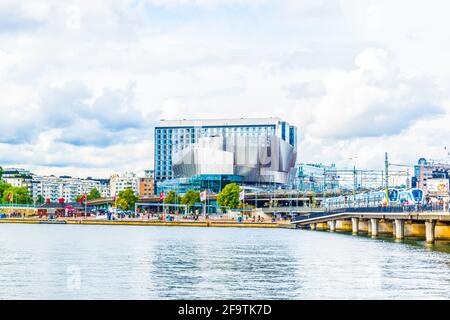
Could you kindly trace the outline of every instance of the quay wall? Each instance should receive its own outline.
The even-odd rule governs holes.
[[[370,221],[368,220],[364,221],[359,221],[359,230],[363,232],[368,232],[368,229]]]
[[[405,237],[425,237],[425,224],[423,223],[418,223],[406,222],[404,225],[404,233]]]
[[[378,232],[381,234],[393,234],[394,227],[392,222],[389,222],[381,220],[379,221]]]
[[[337,220],[336,223],[336,230],[341,231],[352,231],[352,225],[351,221],[345,220]]]
[[[156,226],[179,227],[228,227],[251,228],[277,228],[296,229],[295,225],[274,223],[248,223],[244,222],[240,223],[236,222],[221,222],[217,221],[197,222],[170,222],[148,221],[96,221],[68,219],[64,220],[54,220],[24,219],[0,219],[0,223],[46,224],[60,224],[83,225],[113,225],[117,226],[121,225],[134,226]]]
[[[438,223],[435,228],[435,235],[436,239],[441,240],[450,240],[450,225],[446,225],[441,223]]]

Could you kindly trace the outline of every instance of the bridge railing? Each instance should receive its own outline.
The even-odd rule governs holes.
[[[429,212],[446,211],[443,205],[433,204],[427,205],[395,206],[381,207],[383,206],[372,207],[345,207],[334,209],[326,209],[325,211],[334,213],[341,212],[384,212],[388,213],[390,212],[394,213],[401,212]]]
[[[299,215],[293,218],[293,222],[303,221],[304,220],[324,217],[337,214],[346,213],[402,213],[425,212],[443,212],[445,208],[441,205],[429,205],[407,206],[400,206],[378,207],[349,207],[327,210],[322,211],[324,212],[312,213],[304,215]]]

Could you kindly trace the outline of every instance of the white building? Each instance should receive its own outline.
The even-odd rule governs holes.
[[[32,198],[38,199],[40,195],[44,200],[50,199],[51,202],[57,202],[60,198],[64,198],[65,202],[76,202],[78,195],[87,194],[93,189],[101,190],[101,182],[97,180],[87,179],[83,179],[68,177],[42,176],[33,176],[32,185]]]
[[[27,170],[19,168],[4,168],[3,171],[2,180],[7,183],[14,187],[26,187],[29,191],[31,195],[32,189],[32,174]]]
[[[41,176],[33,174],[28,170],[17,168],[4,168],[3,171],[2,180],[14,187],[24,187],[28,188],[31,197],[37,201],[40,196],[45,200],[50,199],[51,202],[57,202],[60,198],[64,198],[66,202],[75,202],[78,196],[84,194],[88,194],[92,189],[96,188],[100,193],[101,197],[110,197],[109,179],[93,179],[91,178],[83,179],[66,176],[57,177],[53,176]]]
[[[116,196],[122,191],[129,188],[133,190],[136,195],[139,194],[139,186],[138,179],[136,174],[132,172],[126,172],[122,174],[121,175],[117,174],[112,175],[110,179],[110,196],[112,197]]]
[[[102,198],[107,198],[111,197],[110,188],[110,180],[108,179],[98,179],[100,180],[96,180],[100,183],[99,189],[98,189]]]

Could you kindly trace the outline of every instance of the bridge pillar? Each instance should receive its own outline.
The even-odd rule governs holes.
[[[372,237],[377,237],[378,235],[378,224],[379,220],[375,218],[371,218],[370,220],[371,224],[371,233]]]
[[[330,232],[335,232],[336,230],[336,221],[334,220],[330,221],[329,222],[329,228]]]
[[[311,224],[310,225],[310,229],[312,230],[316,230],[316,225],[317,224],[313,223]]]
[[[372,229],[371,227],[372,225],[370,220],[367,221],[367,225],[368,231],[367,229],[368,235],[370,235],[372,234]]]
[[[426,236],[426,241],[429,245],[430,244],[434,243],[435,239],[435,231],[436,221],[432,220],[430,220],[425,222]]]
[[[359,231],[359,218],[352,218],[352,233],[353,235],[357,235]]]
[[[394,225],[395,223],[394,230],[395,231],[394,234],[396,239],[399,240],[403,240],[404,238],[404,233],[405,235],[404,228],[404,220],[402,219],[395,219]]]

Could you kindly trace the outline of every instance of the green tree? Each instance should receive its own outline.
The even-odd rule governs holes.
[[[25,204],[32,203],[32,200],[29,191],[26,187],[10,187],[3,191],[2,202],[3,204],[7,204],[9,203],[8,199],[8,195],[11,194],[12,196],[12,202],[14,203],[21,204]]]
[[[139,197],[137,196],[131,188],[128,188],[118,193],[117,204],[121,209],[126,210],[130,210],[134,209],[136,201],[137,201]]]
[[[181,204],[189,206],[187,207],[189,208],[195,204],[200,202],[200,191],[188,190],[181,200]]]
[[[198,191],[192,190],[188,190],[181,200],[181,204],[189,205],[193,205],[200,202],[200,192]]]
[[[100,199],[101,197],[101,195],[98,189],[97,188],[93,188],[89,193],[87,196],[87,199],[90,200]]]
[[[176,191],[172,190],[168,192],[168,193],[164,199],[164,203],[167,204],[179,204],[182,198],[181,196],[176,193]],[[170,207],[169,210],[169,212],[173,212],[177,209],[174,207]]]
[[[123,198],[121,198],[117,200],[117,207],[123,210],[129,210],[129,205],[127,200]]]
[[[239,195],[241,191],[241,187],[235,183],[231,183],[231,184],[226,185],[222,191],[218,194],[217,199],[219,205],[224,208],[234,209],[238,207],[239,205]]]
[[[3,198],[3,194],[5,190],[10,188],[13,187],[9,184],[5,182],[1,181],[0,182],[0,198]]]
[[[38,204],[43,204],[45,200],[43,196],[42,195],[38,195],[37,200],[36,200]]]
[[[2,179],[3,173],[3,169],[0,165],[0,179]]]
[[[177,191],[172,190],[171,191],[170,190],[166,196],[165,195],[164,202],[166,204],[175,204],[179,202],[180,201],[180,197],[179,196],[176,192]]]

